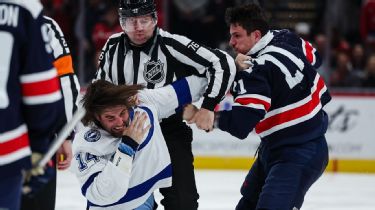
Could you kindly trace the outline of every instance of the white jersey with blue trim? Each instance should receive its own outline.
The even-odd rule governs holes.
[[[80,181],[82,194],[88,199],[89,210],[98,209],[133,209],[143,204],[147,199],[156,189],[171,186],[172,182],[172,171],[169,153],[158,121],[173,114],[176,110],[193,101],[197,101],[203,94],[207,83],[207,79],[192,76],[177,81],[165,87],[157,89],[147,89],[139,91],[139,98],[143,103],[139,106],[129,111],[131,120],[135,111],[143,112],[147,113],[148,119],[145,126],[152,125],[149,131],[135,153],[134,158],[129,160],[132,167],[132,171],[128,174],[114,165],[111,161],[111,159],[122,139],[118,138],[112,136],[106,131],[98,127],[86,127],[78,132],[73,142],[74,161],[72,163],[72,169]]]

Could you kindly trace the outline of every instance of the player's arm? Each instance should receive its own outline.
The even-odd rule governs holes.
[[[191,67],[190,70],[192,74],[206,76],[208,80],[208,87],[205,92],[202,107],[203,108],[213,111],[215,107],[222,99],[228,91],[233,81],[236,70],[234,60],[226,52],[216,49],[212,49],[201,45],[184,36],[165,34],[167,35],[161,34],[166,37],[166,45],[171,54],[179,61]]]
[[[215,118],[217,127],[222,130],[225,131],[238,138],[243,139],[247,137],[261,119],[263,119],[266,113],[269,109],[271,105],[271,99],[270,97],[271,93],[270,88],[267,84],[264,71],[254,69],[251,73],[244,71],[239,72],[233,87],[234,104],[232,106],[232,110],[226,111],[221,111],[214,114],[218,115]]]
[[[232,84],[235,75],[236,69],[234,61],[227,53],[223,51],[202,46],[186,37],[182,36],[167,34],[167,44],[168,49],[175,58],[181,62],[191,67],[190,69],[192,74],[201,75],[205,75],[208,79],[208,85],[204,95],[203,104],[202,102],[201,108],[194,117],[195,124],[202,129],[208,130],[212,130],[213,120],[213,111],[215,107],[225,96]]]
[[[140,101],[146,104],[153,105],[157,110],[158,115],[159,119],[165,118],[173,114],[177,111],[182,110],[183,106],[190,103],[198,101],[202,96],[206,88],[207,84],[207,79],[204,77],[198,77],[193,75],[176,81],[169,85],[156,89],[145,89],[140,91],[138,95]]]
[[[43,152],[47,149],[48,145],[60,122],[63,118],[64,105],[62,100],[59,83],[56,70],[52,64],[52,52],[49,46],[49,42],[47,34],[48,30],[40,14],[35,22],[31,23],[29,28],[34,28],[35,30],[29,31],[28,36],[29,41],[26,43],[27,47],[25,47],[26,51],[24,55],[24,61],[21,62],[24,67],[21,72],[20,79],[21,84],[24,108],[23,111],[29,132],[30,144],[33,151],[39,152]]]

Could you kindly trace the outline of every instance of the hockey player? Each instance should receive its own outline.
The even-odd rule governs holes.
[[[169,154],[159,123],[160,119],[170,116],[186,104],[199,99],[207,85],[206,78],[191,76],[179,80],[170,85],[157,89],[145,89],[139,91],[138,97],[141,102],[140,106],[135,106],[134,97],[141,86],[137,85],[130,86],[122,85],[117,86],[105,80],[99,80],[90,85],[82,101],[87,113],[82,121],[86,127],[78,132],[73,142],[74,159],[72,167],[81,184],[81,191],[88,201],[88,209],[150,209],[154,209],[153,191],[160,188],[172,186],[172,173],[174,169],[171,164]],[[146,119],[146,125],[142,125]]]
[[[180,78],[190,75],[205,75],[209,80],[209,84],[204,96],[203,103],[195,119],[199,128],[211,131],[213,125],[214,107],[219,103],[231,86],[235,72],[235,65],[233,59],[223,51],[207,48],[183,36],[171,34],[157,27],[157,16],[154,0],[120,0],[119,16],[121,26],[124,32],[115,34],[109,38],[99,59],[99,68],[97,72],[97,79],[104,79],[117,85],[126,84],[142,84],[150,89],[162,87]],[[171,157],[173,168],[173,187],[159,190],[165,198],[160,202],[168,210],[193,210],[198,208],[198,195],[195,182],[193,160],[193,155],[191,150],[192,130],[182,121],[181,112],[162,121],[161,126]]]
[[[56,168],[62,170],[66,169],[70,166],[72,155],[71,141],[73,137],[73,133],[61,146],[52,160],[45,170],[44,174],[37,176],[32,176],[31,179],[24,183],[21,210],[51,210],[55,208],[56,186]],[[61,125],[66,124],[72,117],[77,108],[78,99],[80,87],[77,77],[74,72],[71,54],[63,33],[57,22],[47,16],[43,16],[46,26],[48,26],[48,33],[50,41],[50,46],[53,52],[54,61],[53,63],[58,73],[60,84],[65,106],[65,118]]]
[[[254,4],[226,9],[226,20],[230,28],[230,44],[238,54],[236,61],[243,70],[237,73],[232,93],[234,98],[233,110],[217,112],[215,117],[217,127],[243,140],[255,127],[255,131],[261,138],[261,142],[256,160],[249,172],[241,188],[242,197],[237,206],[236,210],[271,209],[295,210],[301,207],[306,193],[310,187],[322,174],[328,164],[328,150],[325,135],[328,123],[328,116],[322,109],[331,99],[323,79],[316,71],[321,62],[316,51],[309,42],[301,39],[288,30],[269,30],[263,10]]]
[[[52,63],[52,57],[47,34],[47,28],[43,23],[41,12],[43,7],[37,0],[19,1],[9,1],[0,1],[1,12],[0,19],[0,90],[0,209],[18,210],[20,205],[21,191],[23,177],[20,170],[29,170],[31,166],[30,155],[37,158],[38,154],[46,152],[49,143],[63,114],[64,106],[61,95],[57,72]]]

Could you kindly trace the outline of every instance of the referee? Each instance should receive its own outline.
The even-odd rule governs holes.
[[[126,84],[142,84],[150,89],[162,87],[178,79],[192,74],[204,77],[208,77],[209,81],[200,110],[196,114],[194,120],[198,128],[210,131],[213,125],[214,115],[213,110],[225,95],[232,84],[236,68],[233,60],[229,55],[222,51],[205,47],[183,36],[171,34],[157,27],[157,14],[155,5],[153,0],[120,0],[119,10],[120,22],[123,32],[112,35],[103,48],[99,60],[99,66],[95,79],[104,79],[117,85]],[[193,157],[191,144],[192,140],[192,131],[182,120],[181,112],[162,121],[161,126],[171,157],[173,171],[172,178],[172,187],[159,190],[164,197],[160,203],[168,210],[193,210],[198,208],[198,201],[199,196],[196,187],[194,174]]]

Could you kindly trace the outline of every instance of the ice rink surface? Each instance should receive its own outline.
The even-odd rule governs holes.
[[[361,174],[325,173],[312,187],[307,193],[302,210],[375,210],[375,174]],[[199,210],[233,210],[240,197],[239,189],[248,171],[229,171],[207,170],[196,170],[196,175],[198,190],[200,194],[199,205]],[[78,181],[73,174],[68,171],[58,172],[56,210],[85,210],[86,202],[80,191]],[[157,192],[156,199],[160,200],[161,196]],[[163,209],[160,205],[158,209]]]

